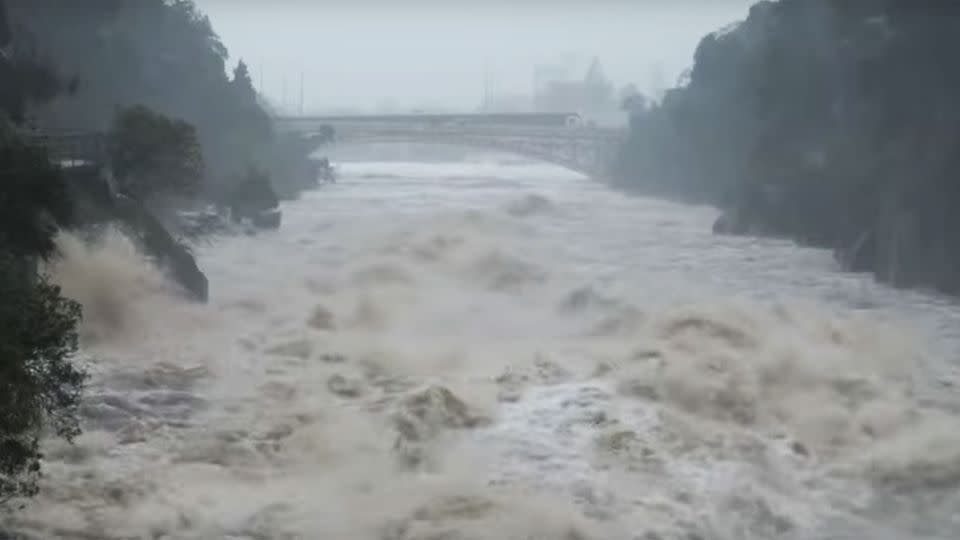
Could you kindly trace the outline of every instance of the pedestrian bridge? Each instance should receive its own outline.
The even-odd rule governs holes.
[[[520,113],[516,114],[428,114],[349,116],[284,116],[275,118],[276,128],[281,132],[302,134],[330,144],[399,143],[418,143],[454,145],[507,152],[555,164],[598,179],[607,175],[608,167],[625,134],[625,129],[607,128],[586,125],[577,113]]]

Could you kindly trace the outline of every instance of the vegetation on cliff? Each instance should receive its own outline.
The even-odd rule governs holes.
[[[193,126],[181,120],[170,119],[143,106],[133,106],[119,112],[116,116],[110,138],[111,163],[120,191],[141,200],[163,195],[193,196],[198,191],[204,170],[202,151]]]
[[[117,109],[142,105],[168,117],[181,119],[195,126],[211,178],[216,179],[243,172],[246,164],[235,164],[236,156],[257,156],[272,138],[270,117],[257,105],[257,97],[244,66],[238,66],[232,79],[227,76],[226,63],[228,52],[214,31],[210,21],[189,0],[95,0],[80,2],[66,2],[62,0],[8,0],[10,18],[29,30],[33,47],[52,62],[58,72],[78,76],[78,90],[68,99],[57,99],[34,113],[33,121],[40,127],[83,129],[108,131]]]
[[[29,146],[19,140],[13,127],[28,102],[49,99],[50,88],[15,79],[0,78],[0,183],[0,341],[0,505],[14,498],[35,495],[40,471],[39,437],[46,430],[70,440],[79,433],[78,410],[85,374],[72,360],[77,347],[77,325],[81,315],[80,305],[62,296],[58,288],[36,273],[36,260],[55,256],[54,234],[71,219],[70,204],[62,175],[51,163],[44,149]],[[14,52],[0,56],[0,69],[5,76],[18,77],[24,74],[18,66],[30,65],[29,73],[45,72],[50,81],[55,76],[29,58],[21,58]],[[0,1],[0,48],[9,46],[12,36]]]
[[[705,37],[696,50],[694,65],[683,85],[668,92],[660,103],[635,107],[629,135],[616,167],[620,185],[659,195],[715,204],[727,210],[718,230],[783,235],[805,243],[832,248],[851,269],[875,271],[879,277],[896,285],[932,285],[950,292],[960,292],[960,248],[951,232],[960,225],[960,216],[949,210],[960,203],[958,144],[960,140],[960,69],[953,52],[960,38],[960,3],[910,0],[784,0],[754,4],[746,21]]]

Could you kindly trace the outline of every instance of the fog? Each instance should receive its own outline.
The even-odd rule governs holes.
[[[272,2],[248,0],[198,0],[198,4],[211,18],[215,28],[231,52],[231,61],[246,59],[256,82],[274,103],[298,109],[301,72],[304,80],[304,107],[307,111],[378,108],[429,108],[474,109],[483,98],[485,83],[491,94],[530,94],[535,65],[563,64],[569,67],[571,76],[581,76],[594,56],[599,58],[608,76],[619,87],[631,82],[649,95],[670,86],[691,63],[693,52],[702,35],[745,17],[752,0],[605,1],[527,2],[434,2],[422,0],[404,3],[288,0]]]

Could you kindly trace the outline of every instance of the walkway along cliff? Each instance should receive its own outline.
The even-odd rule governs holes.
[[[205,303],[208,298],[208,280],[197,264],[188,247],[173,236],[156,216],[135,198],[122,194],[115,189],[106,149],[106,136],[95,133],[53,134],[28,134],[24,137],[32,143],[46,147],[52,159],[61,165],[74,208],[74,227],[87,229],[116,222],[134,240],[137,246],[161,268],[194,299]]]

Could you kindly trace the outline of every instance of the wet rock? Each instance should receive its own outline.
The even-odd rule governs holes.
[[[341,397],[348,398],[356,398],[363,394],[363,387],[360,381],[353,379],[349,379],[339,374],[335,374],[330,377],[327,382],[327,387],[330,392]]]

